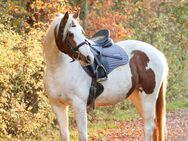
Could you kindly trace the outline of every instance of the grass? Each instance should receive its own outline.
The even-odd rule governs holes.
[[[167,104],[167,112],[174,111],[180,109],[187,109],[188,107],[188,100],[184,100],[186,101],[178,101],[172,102]]]
[[[107,129],[113,128],[117,128],[115,122],[128,121],[134,120],[135,119],[139,117],[134,107],[128,103],[128,108],[126,109],[122,108],[124,109],[117,107],[120,105],[110,107],[102,108],[104,107],[97,108],[88,115],[89,122],[88,123],[88,129],[89,137],[92,138],[92,137],[96,139],[98,138],[102,138],[104,134],[103,133],[107,134]],[[167,103],[167,112],[176,111],[174,110],[184,109],[188,108],[188,100],[184,100],[186,101],[177,101],[169,103]],[[71,139],[75,141],[78,141],[77,136],[78,138],[77,129],[78,128],[74,128],[71,132]]]
[[[94,110],[89,112],[88,117],[88,135],[90,139],[93,138],[97,139],[98,138],[102,138],[104,134],[104,131],[106,135],[107,129],[117,128],[116,123],[116,122],[125,121],[130,121],[138,117],[136,110],[129,101],[125,101],[125,102],[118,104],[114,106],[104,107],[98,107]],[[70,107],[69,111],[70,123],[70,139],[74,141],[78,141],[78,134],[75,120],[74,119],[74,115],[72,110]],[[57,138],[53,139],[56,141]]]
[[[117,106],[107,107],[98,108],[95,110],[93,115],[91,115],[94,119],[95,120],[90,120],[93,122],[89,122],[88,128],[89,132],[89,137],[92,138],[92,137],[96,139],[100,138],[101,139],[104,135],[104,133],[107,134],[108,129],[117,128],[116,122],[125,121],[130,121],[138,117],[138,115],[135,108],[129,106],[129,109],[126,109],[118,107],[118,104]],[[94,116],[96,117],[93,117]]]
[[[89,113],[88,116],[88,132],[89,140],[92,140],[90,139],[95,138],[95,140],[100,139],[105,135],[103,134],[108,134],[108,130],[107,129],[117,128],[116,123],[116,122],[127,121],[131,121],[139,117],[135,109],[130,102],[126,101],[127,102],[123,103],[124,107],[122,107],[122,103],[115,106],[105,107],[101,107],[97,108]],[[188,100],[184,100],[186,101],[177,101],[169,103],[167,103],[167,112],[175,111],[176,110],[180,109],[184,109],[188,108]],[[58,126],[55,128],[48,129],[50,134],[46,135],[41,135],[41,141],[49,140],[50,141],[59,141],[60,137]],[[78,141],[78,134],[76,124],[74,120],[74,116],[72,111],[70,108],[70,115],[69,113],[70,119],[70,139],[74,141]],[[33,141],[36,139],[30,139],[29,140]]]
[[[95,139],[103,137],[104,133],[103,135],[104,131],[106,134],[107,129],[117,128],[116,123],[116,122],[123,121],[130,121],[138,117],[137,113],[135,109],[130,103],[131,102],[126,101],[126,102],[113,106],[105,107],[98,107],[94,110],[89,112],[88,117],[88,135],[91,140],[91,138],[95,138]],[[71,140],[78,141],[78,136],[76,124],[74,120],[74,115],[71,108],[70,107],[70,112],[69,116],[71,117],[70,120],[70,136]],[[121,105],[123,104],[124,106]]]
[[[89,138],[96,138],[94,139],[102,138],[105,132],[106,135],[107,133],[107,129],[117,128],[116,123],[116,122],[127,121],[131,121],[139,117],[139,116],[137,113],[135,108],[130,103],[126,101],[124,104],[125,104],[125,107],[123,109],[122,107],[120,108],[119,104],[115,106],[105,107],[101,107],[97,108],[93,111],[90,111],[89,115],[88,116],[88,130]],[[167,103],[167,112],[175,111],[176,110],[180,109],[184,109],[188,108],[188,101],[174,101],[176,102]],[[78,141],[78,137],[77,128],[75,123],[74,122],[72,126],[70,126],[70,131],[71,135],[70,136],[71,140]],[[73,118],[73,116],[71,113],[71,118]]]

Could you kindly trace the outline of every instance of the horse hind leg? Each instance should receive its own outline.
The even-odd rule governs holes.
[[[143,92],[139,92],[136,88],[136,90],[134,90],[132,94],[131,94],[129,98],[133,103],[136,108],[136,109],[143,119],[144,121],[144,135],[145,139],[143,140],[147,141],[151,141],[153,133],[154,133],[155,122],[154,118],[155,120],[155,101],[156,101],[154,97],[154,94],[148,95]]]
[[[144,121],[144,141],[151,141],[154,133],[155,125],[155,108],[156,98],[156,94],[154,93],[150,94],[146,94],[143,90],[142,92],[139,92],[140,99],[142,112],[142,116]]]
[[[167,133],[166,128],[166,101],[165,97],[166,89],[166,82],[164,81],[161,86],[159,92],[158,97],[156,102],[155,117],[155,131],[153,135],[153,140],[156,141],[164,141],[166,137],[165,137],[166,135],[165,134]]]
[[[165,139],[166,123],[166,112],[165,107],[166,109],[165,93],[166,87],[164,83],[166,82],[163,82],[158,92],[155,92],[151,94],[146,94],[144,91],[140,92],[139,93],[141,108],[142,106],[141,111],[144,121],[144,133],[145,141],[164,141]],[[156,98],[157,96],[157,100]]]

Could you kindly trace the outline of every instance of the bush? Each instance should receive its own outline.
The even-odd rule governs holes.
[[[167,59],[169,67],[168,85],[167,96],[168,102],[172,101],[183,100],[188,99],[188,87],[186,87],[188,84],[188,71],[187,73],[188,67],[187,63],[188,57],[188,42],[187,44],[188,36],[188,27],[187,29],[188,21],[188,16],[186,16],[188,9],[188,1],[180,1],[178,0],[174,2],[164,2],[152,1],[146,4],[143,2],[137,2],[134,4],[129,4],[128,3],[129,7],[125,9],[128,11],[129,15],[127,19],[126,26],[132,29],[132,36],[128,37],[131,39],[135,39],[139,40],[144,41],[153,45],[157,48],[164,53]],[[126,8],[127,3],[122,1],[122,5],[125,7],[119,7],[118,11],[123,9],[120,8]]]
[[[41,131],[47,133],[46,127],[54,125],[53,120],[54,118],[51,113],[51,109],[47,103],[48,103],[47,97],[44,93],[42,81],[44,64],[43,61],[43,56],[41,46],[41,36],[43,35],[42,31],[36,29],[32,29],[28,34],[19,35],[10,29],[5,29],[1,23],[0,28],[0,65],[0,95],[0,120],[1,124],[0,129],[0,138],[8,139],[9,138],[23,138],[28,139],[28,137],[33,138],[40,138]]]
[[[40,140],[45,138],[48,140],[56,138],[57,132],[56,120],[48,103],[47,97],[44,92],[43,87],[42,80],[44,68],[43,55],[41,47],[41,39],[44,34],[45,24],[40,22],[47,22],[58,11],[61,5],[65,4],[65,1],[59,0],[53,0],[51,5],[43,0],[29,0],[26,2],[30,2],[30,11],[27,11],[27,7],[24,1],[9,0],[0,2],[0,87],[0,140],[14,140],[18,139],[25,140]],[[114,0],[105,5],[105,9],[101,9],[104,3],[101,1],[89,1],[96,4],[96,6],[92,5],[90,6],[91,10],[88,16],[89,20],[87,33],[91,35],[96,29],[102,28],[106,27],[112,31],[112,34],[115,40],[124,40],[128,38],[142,40],[152,44],[162,51],[166,55],[170,69],[169,74],[168,92],[167,97],[168,101],[183,100],[188,99],[188,78],[188,67],[187,63],[188,57],[188,50],[187,46],[188,34],[187,24],[188,18],[186,13],[188,10],[188,3],[185,1],[179,1],[171,3],[156,3],[154,8],[151,1],[151,7],[145,7],[144,2],[136,0],[133,2]],[[132,108],[129,103],[124,103],[113,106],[117,111]],[[112,108],[104,109],[100,108],[100,110],[93,112],[93,116],[100,116],[103,114],[111,112]],[[75,126],[72,114],[71,115],[71,125]],[[101,18],[98,16],[102,14],[106,15]],[[29,19],[31,18],[34,22],[33,24]],[[66,10],[66,6],[61,9]],[[22,10],[17,11],[18,7]],[[53,8],[57,5],[57,9]],[[111,23],[111,19],[115,20]]]

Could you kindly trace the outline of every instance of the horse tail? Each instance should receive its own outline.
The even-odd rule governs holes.
[[[160,88],[158,97],[156,103],[156,110],[155,121],[155,125],[157,129],[156,128],[157,132],[157,136],[158,140],[157,139],[153,139],[159,141],[163,141],[165,140],[167,131],[166,130],[166,97],[165,99],[166,95],[167,79],[165,75],[165,78],[164,78]]]

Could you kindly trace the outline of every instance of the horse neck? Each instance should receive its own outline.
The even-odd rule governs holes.
[[[68,70],[70,68],[70,65],[71,58],[66,55],[63,53],[61,53],[56,45],[55,40],[54,33],[55,27],[60,20],[58,17],[56,20],[54,20],[51,26],[48,30],[46,36],[44,37],[43,48],[44,55],[47,68],[47,71],[49,71],[53,72],[59,68],[62,68],[63,71],[66,71],[66,69]],[[84,77],[85,75],[85,71],[84,73],[79,63],[78,62],[74,62],[74,65],[71,65],[71,67],[73,67],[76,69],[71,68],[74,71],[78,71],[73,73],[74,74],[78,73],[79,75],[83,74]],[[82,73],[80,73],[81,71]]]
[[[53,68],[58,65],[58,63],[61,57],[60,56],[60,52],[56,49],[51,48],[47,48],[48,50],[47,49],[45,53],[44,51],[45,57],[45,59],[47,67]]]
[[[78,61],[76,61],[72,63],[70,63],[71,59],[69,56],[59,51],[56,46],[48,46],[46,49],[45,53],[44,51],[46,62],[46,64],[45,77],[49,77],[51,79],[52,77],[52,79],[60,84],[64,84],[68,85],[66,88],[69,89],[69,87],[68,86],[71,86],[71,88],[78,89],[81,91],[85,91],[89,86],[91,82],[91,79],[86,73],[81,66]],[[84,87],[84,89],[80,86],[81,84],[81,82]],[[83,90],[80,90],[81,89]]]
[[[70,69],[70,62],[72,59],[67,55],[59,51],[55,43],[56,42],[52,42],[48,44],[44,50],[45,59],[47,68],[47,70],[51,72],[55,72],[58,69],[62,69],[62,71],[66,71],[66,69]],[[71,68],[74,72],[74,70],[80,72],[81,68],[79,63],[78,62],[74,62],[74,65],[71,65]],[[72,68],[73,66],[74,68],[74,69]]]
[[[78,61],[76,61],[72,63],[69,61],[73,60],[68,56],[65,54],[60,52],[55,49],[53,50],[52,48],[51,52],[49,51],[46,55],[46,72],[49,74],[58,74],[60,79],[62,75],[64,77],[60,80],[62,81],[66,81],[67,85],[68,83],[72,85],[72,80],[83,80],[77,82],[87,83],[89,84],[91,80],[90,81],[90,77],[86,74],[81,66]],[[80,84],[81,83],[76,83],[76,81],[74,83],[75,88],[76,86],[77,88]]]

